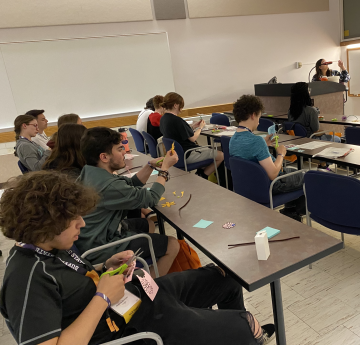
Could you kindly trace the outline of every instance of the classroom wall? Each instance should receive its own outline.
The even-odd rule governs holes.
[[[280,83],[306,81],[310,69],[315,61],[322,57],[332,61],[340,57],[340,37],[339,0],[330,0],[330,10],[322,12],[251,16],[228,17],[119,23],[41,27],[0,29],[0,41],[39,40],[53,38],[152,32],[157,31],[168,31],[176,91],[184,96],[187,108],[215,104],[233,102],[243,93],[254,93],[253,84],[265,82],[276,75]],[[295,61],[311,64],[295,70]],[[156,54],[156,51],[144,51],[144,54]],[[37,87],[35,82],[28,87]]]

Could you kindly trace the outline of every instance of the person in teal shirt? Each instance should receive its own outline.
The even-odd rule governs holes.
[[[268,147],[272,145],[271,136],[273,135],[268,135],[264,138],[253,133],[257,128],[259,124],[259,120],[264,107],[261,101],[258,97],[251,95],[244,95],[235,102],[233,112],[235,119],[239,124],[239,127],[231,139],[229,148],[230,156],[237,157],[257,163],[263,167],[271,181],[279,176],[294,171],[290,168],[282,168],[283,160],[286,154],[286,149],[284,145],[279,145],[277,149],[277,158],[270,154]],[[301,189],[303,184],[303,174],[296,174],[280,180],[276,181],[273,187],[273,194],[285,193]],[[300,197],[299,199],[285,204],[285,208],[279,211],[282,213],[301,222],[301,215],[305,213],[305,197]]]
[[[96,127],[86,131],[81,140],[81,150],[87,164],[83,168],[78,180],[85,185],[93,187],[100,195],[101,199],[94,211],[84,217],[86,225],[81,231],[76,245],[81,252],[140,233],[147,233],[151,236],[156,257],[159,258],[158,267],[160,276],[167,274],[179,250],[179,245],[176,238],[154,233],[155,227],[153,221],[143,218],[129,218],[129,211],[156,206],[165,190],[166,173],[160,173],[156,181],[149,190],[143,187],[150,176],[159,158],[152,160],[135,175],[130,178],[113,174],[118,170],[125,167],[124,156],[125,152],[121,142],[121,134],[106,127]],[[94,263],[102,262],[114,254],[125,249],[136,251],[139,247],[143,251],[142,258],[151,257],[147,238],[139,238],[134,240],[90,254],[87,259]],[[160,168],[165,172],[178,161],[177,153],[172,155],[168,152]],[[127,222],[121,222],[128,216]],[[151,273],[155,275],[152,269]]]

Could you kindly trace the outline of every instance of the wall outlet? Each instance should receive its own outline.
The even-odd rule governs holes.
[[[296,62],[296,68],[298,69],[302,67],[303,66],[302,62]]]

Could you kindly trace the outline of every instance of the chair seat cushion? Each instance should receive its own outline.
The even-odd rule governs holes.
[[[303,195],[304,195],[303,189],[301,189],[296,191],[284,193],[273,195],[273,206],[274,208],[277,207],[286,203],[297,199]],[[270,203],[266,203],[268,204],[262,204],[265,206],[270,207]]]
[[[346,226],[339,225],[331,222],[329,222],[319,217],[312,215],[310,215],[311,219],[328,228],[336,231],[349,234],[360,235],[360,228],[358,228]]]
[[[194,163],[188,164],[187,165],[187,170],[190,171],[195,170],[199,168],[205,167],[213,163],[214,161],[213,159],[209,159],[207,160],[206,160]],[[174,166],[180,169],[185,170],[185,167],[183,166],[181,167],[176,165]]]

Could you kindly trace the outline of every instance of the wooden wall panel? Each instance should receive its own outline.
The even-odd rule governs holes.
[[[276,14],[289,13],[309,12],[324,11],[329,11],[329,0],[302,0],[300,1],[284,0],[206,0],[188,0],[188,9],[190,18],[213,17],[229,16],[252,15]]]
[[[42,26],[61,25],[95,23],[116,22],[141,21],[153,19],[151,4],[150,0],[0,0],[0,28]]]
[[[107,119],[103,119],[91,121],[84,121],[83,124],[88,128],[92,128],[98,126],[103,126],[111,128],[125,126],[135,125],[137,120],[138,115],[134,115],[130,116],[125,116]],[[229,103],[227,104],[223,104],[207,106],[195,108],[184,109],[181,114],[181,117],[190,117],[195,116],[199,113],[200,114],[210,114],[214,112],[232,111],[233,107],[233,103]],[[4,132],[0,133],[0,143],[10,142],[15,141],[15,135],[13,131],[9,132]],[[46,131],[46,135],[50,136],[57,131],[57,126],[50,126]]]

